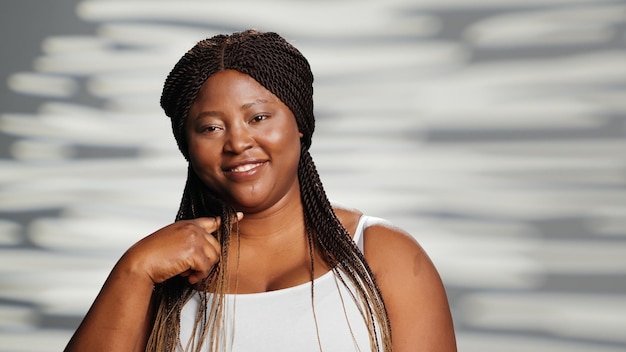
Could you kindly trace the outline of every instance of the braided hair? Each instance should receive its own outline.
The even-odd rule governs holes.
[[[189,156],[185,127],[188,112],[204,82],[213,74],[225,70],[235,70],[250,76],[280,99],[292,111],[302,136],[298,173],[306,232],[311,258],[311,270],[313,270],[313,248],[321,254],[322,258],[345,286],[349,280],[355,288],[352,298],[357,302],[369,330],[372,351],[391,351],[391,332],[387,315],[382,297],[373,275],[363,255],[337,217],[327,197],[309,151],[315,126],[313,110],[313,76],[308,61],[298,50],[276,33],[250,30],[229,35],[217,35],[199,42],[179,60],[165,81],[160,104],[170,118],[175,139],[180,150],[188,161]],[[211,350],[219,349],[224,310],[223,305],[227,285],[224,267],[228,261],[228,252],[231,229],[230,224],[236,217],[235,210],[214,194],[204,185],[190,165],[181,203],[176,221],[207,216],[222,216],[222,221],[216,236],[221,245],[220,259],[206,280],[212,284],[212,298],[200,303],[197,320],[203,321],[203,327],[194,326],[194,337],[198,331],[201,341],[191,343],[184,348],[199,351],[204,339],[208,339]],[[183,305],[195,292],[181,277],[174,277],[155,287],[153,302],[155,308],[153,327],[148,340],[147,351],[171,351],[177,348],[182,348],[179,337],[180,314]]]

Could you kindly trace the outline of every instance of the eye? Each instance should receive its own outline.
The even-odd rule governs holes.
[[[257,114],[259,115],[255,115],[251,120],[251,122],[255,123],[256,122],[260,122],[270,117],[266,114]]]
[[[201,128],[201,132],[205,133],[209,133],[217,131],[221,128],[220,127],[215,125],[206,125],[208,126],[204,126]]]

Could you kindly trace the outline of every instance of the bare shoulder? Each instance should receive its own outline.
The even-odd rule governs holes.
[[[411,351],[415,350],[434,351],[456,351],[456,346],[452,319],[445,290],[437,269],[427,254],[415,238],[407,232],[388,223],[383,222],[368,226],[364,231],[364,254],[380,288],[388,313],[392,329],[394,351]]]
[[[364,253],[369,265],[377,275],[388,275],[387,271],[393,267],[393,272],[397,271],[399,264],[411,264],[411,266],[430,261],[426,253],[416,239],[410,234],[404,230],[385,221],[380,221],[365,228],[363,233],[364,239]]]

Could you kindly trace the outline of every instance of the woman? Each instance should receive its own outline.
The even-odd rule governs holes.
[[[227,35],[219,35],[200,42],[180,59],[165,82],[161,104],[170,119],[179,148],[189,162],[188,177],[176,222],[153,233],[132,246],[116,264],[96,300],[65,350],[69,351],[144,351],[351,351],[455,351],[455,337],[445,291],[434,266],[411,236],[379,219],[368,217],[353,209],[334,207],[329,203],[308,150],[314,128],[312,74],[307,60],[278,34],[249,31]]]

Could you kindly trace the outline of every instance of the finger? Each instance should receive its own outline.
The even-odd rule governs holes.
[[[187,281],[192,285],[194,285],[198,283],[208,276],[208,273],[205,274],[204,272],[194,271],[187,276]]]
[[[218,217],[200,217],[202,218],[197,218],[193,220],[191,220],[195,223],[208,233],[212,233],[218,229],[221,223],[221,219]]]
[[[186,276],[189,283],[193,285],[196,284],[206,278],[207,278],[215,264],[216,264],[217,260],[211,260],[209,257],[199,258],[195,261],[194,269],[188,270],[184,273],[189,275],[180,275],[184,277]]]
[[[193,220],[195,223],[208,233],[212,233],[218,229],[221,223],[221,217],[200,217],[202,218],[197,218]],[[236,219],[232,219],[231,225],[239,221],[243,218],[244,214],[241,212],[236,212]]]
[[[211,266],[218,262],[220,258],[221,250],[221,246],[217,240],[211,235],[205,236],[205,237],[209,243],[202,246],[202,249],[204,256],[203,260],[207,260]]]
[[[212,253],[215,252],[219,253],[220,249],[220,244],[218,240],[214,235],[209,232],[203,231],[202,234],[204,238],[208,243],[203,245],[204,251],[206,256],[210,257],[214,254]]]
[[[195,285],[199,283],[203,280],[208,276],[208,273],[198,272],[194,272],[194,273],[190,275],[187,279],[187,280],[191,285]]]

